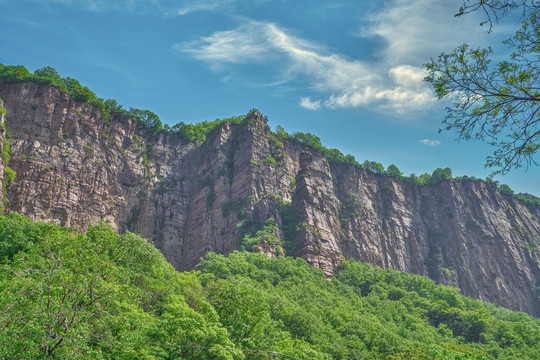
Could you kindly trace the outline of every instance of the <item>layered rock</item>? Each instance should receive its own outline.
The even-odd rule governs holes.
[[[203,144],[191,144],[177,134],[153,134],[127,116],[116,114],[106,123],[98,109],[72,100],[54,86],[30,83],[0,84],[0,97],[4,99],[13,150],[9,166],[17,172],[16,181],[7,188],[8,210],[22,212],[34,219],[53,222],[83,230],[102,219],[121,232],[128,231],[140,233],[152,241],[178,270],[193,269],[202,255],[210,251],[225,253],[248,246],[243,239],[252,236],[262,240],[253,247],[272,256],[283,254],[298,256],[331,275],[342,259],[354,258],[376,265],[428,276],[441,283],[457,286],[467,295],[540,316],[540,300],[535,288],[540,287],[540,212],[498,192],[495,184],[478,181],[447,181],[434,185],[420,186],[366,172],[353,166],[329,164],[322,154],[272,135],[262,115],[255,112],[242,124],[223,123],[210,133]]]

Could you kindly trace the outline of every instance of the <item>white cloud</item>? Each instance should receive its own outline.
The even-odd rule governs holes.
[[[427,139],[422,139],[417,141],[419,142],[419,143],[430,146],[436,146],[441,145],[441,141],[437,140]]]
[[[308,98],[306,97],[302,97],[300,101],[300,106],[310,110],[317,110],[321,109],[322,105],[320,100],[316,101],[312,101]]]
[[[423,81],[426,73],[422,65],[442,52],[450,50],[465,41],[476,46],[482,43],[487,36],[485,31],[479,27],[479,13],[456,19],[454,15],[460,5],[460,0],[443,1],[423,0],[388,0],[364,21],[364,26],[359,36],[373,38],[382,44],[376,55],[376,61],[364,61],[348,58],[342,54],[329,52],[323,47],[299,37],[273,23],[252,21],[235,29],[217,32],[196,41],[174,45],[175,49],[208,63],[212,69],[222,71],[239,64],[258,64],[279,69],[272,74],[273,79],[270,83],[280,85],[297,79],[296,88],[304,93],[299,102],[300,106],[308,109],[366,107],[403,114],[428,109],[436,100],[430,85]],[[306,96],[309,91],[312,95]]]
[[[387,64],[408,64],[416,66],[426,63],[429,58],[438,56],[441,52],[450,50],[465,42],[477,46],[485,42],[486,38],[489,36],[483,28],[479,27],[481,12],[473,13],[456,19],[454,15],[462,4],[461,0],[434,1],[430,0],[391,0],[379,11],[371,16],[368,23],[359,34],[364,37],[378,37],[386,44],[379,55]]]
[[[73,5],[79,7],[98,12],[109,11],[127,11],[137,13],[151,13],[168,16],[184,15],[195,12],[204,10],[213,11],[219,10],[238,2],[244,2],[247,0],[33,0],[42,3]],[[259,2],[265,0],[257,0]]]
[[[173,49],[190,54],[196,59],[201,60],[217,65],[225,63],[238,64],[249,62],[262,62],[268,59],[272,46],[266,42],[270,35],[267,27],[255,25],[259,23],[254,23],[250,25],[244,25],[234,30],[217,32],[207,37],[204,37],[197,41],[172,45]]]
[[[330,53],[323,48],[291,34],[272,23],[257,22],[253,21],[232,30],[216,32],[197,41],[172,45],[175,50],[192,55],[196,59],[207,62],[215,70],[224,70],[227,65],[235,65],[247,63],[269,64],[275,62],[281,71],[274,74],[275,77],[291,80],[297,78],[308,82],[310,89],[329,96],[320,99],[300,98],[300,106],[312,110],[317,110],[323,107],[334,108],[356,107],[374,103],[383,108],[391,108],[400,113],[430,104],[434,100],[433,93],[423,81],[425,74],[424,69],[406,65],[399,65],[384,71],[375,64],[349,59],[339,54]]]
[[[170,9],[166,15],[186,15],[194,12],[201,11],[217,11],[219,10],[240,2],[245,1],[246,0],[186,0],[182,1],[174,1],[168,8]]]

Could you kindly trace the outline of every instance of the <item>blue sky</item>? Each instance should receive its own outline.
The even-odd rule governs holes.
[[[102,98],[113,98],[125,106],[152,110],[166,123],[197,122],[247,113],[253,107],[268,116],[270,126],[282,125],[289,132],[309,132],[319,136],[324,145],[353,155],[361,162],[368,160],[397,165],[404,174],[431,172],[436,168],[451,167],[455,176],[466,175],[484,178],[491,172],[482,166],[493,148],[480,142],[456,142],[454,133],[437,133],[444,114],[444,103],[436,101],[429,85],[422,80],[425,74],[422,64],[464,42],[477,46],[492,46],[497,50],[502,40],[511,36],[516,23],[509,20],[501,24],[489,36],[480,25],[479,13],[456,19],[453,15],[462,3],[458,0],[391,0],[377,1],[355,0],[80,0],[0,0],[0,21],[2,28],[0,39],[0,63],[25,66],[31,71],[47,65],[56,68],[61,75],[75,77]],[[540,195],[540,166],[494,178],[518,191]]]

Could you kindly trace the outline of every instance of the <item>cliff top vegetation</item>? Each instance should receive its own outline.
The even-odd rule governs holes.
[[[76,79],[69,77],[61,77],[55,69],[49,66],[37,69],[32,73],[23,66],[5,65],[0,63],[0,82],[6,82],[10,83],[28,81],[40,84],[50,84],[56,86],[76,101],[84,102],[99,108],[106,122],[110,122],[112,114],[116,113],[132,117],[152,134],[167,133],[180,135],[187,141],[199,144],[203,143],[211,131],[225,122],[236,124],[245,124],[256,109],[252,109],[248,114],[224,119],[217,119],[213,121],[206,121],[194,124],[181,122],[171,127],[167,124],[163,125],[158,115],[149,110],[143,110],[135,108],[124,109],[116,100],[112,99],[103,100]],[[309,133],[297,132],[290,134],[278,125],[273,134],[284,140],[293,141],[306,147],[324,154],[330,164],[339,164],[350,165],[377,175],[387,176],[417,185],[433,185],[448,180],[475,181],[475,180],[499,183],[489,178],[485,180],[469,176],[453,177],[451,168],[437,168],[431,173],[404,175],[396,165],[392,164],[385,168],[383,164],[367,160],[360,164],[351,154],[345,155],[338,149],[330,149],[324,146],[318,136]],[[499,185],[500,193],[514,197],[530,207],[540,208],[540,198],[527,194],[517,194],[507,185]]]

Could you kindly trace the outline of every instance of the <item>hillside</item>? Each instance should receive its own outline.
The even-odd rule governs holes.
[[[135,119],[142,113],[104,112],[100,103],[90,104],[83,98],[76,100],[57,85],[28,81],[0,82],[0,94],[6,109],[4,120],[11,152],[4,175],[6,210],[20,212],[32,218],[84,230],[103,219],[121,234],[127,231],[141,234],[152,242],[178,271],[194,269],[201,257],[211,251],[226,254],[242,249],[261,252],[274,256],[285,255],[300,257],[331,277],[344,259],[357,259],[377,266],[428,276],[438,282],[458,287],[463,294],[540,317],[540,209],[499,191],[495,183],[467,179],[434,181],[423,185],[367,170],[347,161],[332,161],[329,154],[271,131],[262,115],[255,111],[244,117],[212,123],[204,134],[184,124],[182,132],[157,131]]]
[[[277,359],[501,359],[538,359],[540,355],[540,321],[522,313],[517,313],[459,295],[454,288],[437,285],[427,278],[373,267],[356,261],[344,261],[336,270],[336,276],[329,281],[323,272],[310,266],[303,260],[286,257],[270,258],[263,254],[235,252],[226,257],[211,252],[200,263],[196,272],[177,273],[160,253],[144,239],[131,233],[121,236],[102,222],[83,233],[46,223],[34,223],[24,216],[12,213],[0,219],[0,357],[13,358],[84,359],[270,359],[275,350]]]

